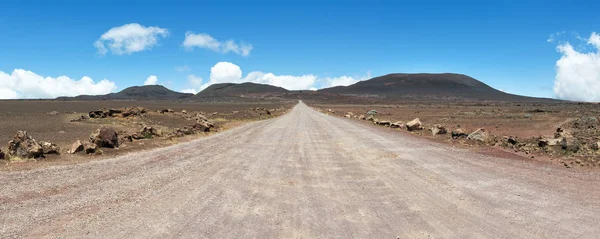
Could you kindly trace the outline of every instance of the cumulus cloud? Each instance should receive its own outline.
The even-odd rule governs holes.
[[[229,62],[220,62],[212,66],[209,81],[202,85],[201,90],[213,84],[220,83],[236,83],[249,82],[274,85],[275,86],[279,86],[291,90],[298,90],[310,88],[316,80],[316,76],[312,75],[293,76],[289,75],[276,75],[272,73],[265,73],[258,71],[250,72],[246,77],[242,77],[242,71],[239,66]]]
[[[129,54],[146,50],[151,48],[158,43],[159,38],[168,36],[168,30],[164,28],[154,27],[146,27],[136,23],[131,23],[121,26],[112,28],[101,35],[101,36],[94,44],[100,55],[105,55],[110,50],[113,54],[118,55]]]
[[[16,69],[10,74],[0,71],[0,99],[45,98],[55,98],[61,96],[94,95],[106,94],[116,90],[115,83],[105,79],[95,83],[90,77],[84,76],[79,80],[75,80],[65,76],[60,76],[55,78],[49,77],[45,77],[38,75],[33,72],[21,69]]]
[[[370,78],[370,73],[362,77],[352,77],[348,76],[334,77],[320,78],[312,74],[308,74],[296,76],[292,75],[277,75],[273,73],[266,73],[259,71],[254,71],[249,73],[244,77],[240,67],[230,62],[219,62],[212,67],[209,80],[200,87],[201,90],[213,84],[222,83],[237,83],[248,82],[272,85],[282,87],[289,90],[316,90],[317,85],[324,87],[348,85]]]
[[[194,95],[198,93],[199,92],[195,89],[189,88],[191,89],[183,89],[179,91],[182,93],[187,93],[194,94]]]
[[[556,62],[556,73],[554,85],[554,92],[557,98],[578,101],[585,101],[600,102],[600,35],[595,32],[593,32],[586,42],[588,45],[594,47],[590,50],[577,50],[568,42],[561,44],[557,47],[557,51],[563,56]]]
[[[372,73],[368,72],[365,76],[361,76],[355,77],[347,76],[333,77],[335,78],[328,77],[323,79],[323,84],[322,84],[324,88],[330,87],[341,86],[346,86],[354,84],[360,81],[362,81],[367,80],[371,78],[371,74]]]
[[[180,91],[184,93],[189,93],[196,94],[200,91],[195,89],[198,88],[200,88],[202,85],[203,79],[200,77],[191,74],[187,76],[188,82],[188,83],[192,88],[184,89]]]
[[[250,44],[242,42],[239,44],[232,40],[228,40],[224,42],[222,42],[205,33],[196,34],[192,32],[188,31],[185,35],[183,46],[188,50],[193,50],[195,47],[208,49],[213,51],[218,52],[225,54],[231,52],[243,56],[248,56],[254,47]]]
[[[145,86],[150,85],[157,85],[158,80],[156,75],[151,75],[145,80],[144,84]]]

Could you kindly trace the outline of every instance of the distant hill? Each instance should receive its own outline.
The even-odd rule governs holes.
[[[510,94],[497,90],[489,86],[484,83],[466,75],[449,73],[437,74],[402,74],[390,74],[359,82],[349,86],[341,86],[322,89],[318,92],[339,94],[346,95],[383,97],[393,99],[413,99],[436,100],[484,100],[507,101],[544,101],[552,99],[544,99],[528,97]]]
[[[112,93],[105,95],[82,95],[74,97],[60,97],[56,99],[60,100],[176,100],[189,98],[195,95],[192,94],[176,92],[169,89],[163,86],[159,85],[150,85],[148,86],[135,86],[127,88],[117,93]]]
[[[235,83],[229,83],[213,84],[197,94],[194,98],[205,97],[241,97],[248,96],[255,97],[266,96],[274,94],[279,94],[288,92],[288,90],[280,87],[264,84],[251,83],[250,82],[237,84]]]

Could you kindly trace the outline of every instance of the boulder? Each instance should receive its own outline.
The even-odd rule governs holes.
[[[435,125],[431,128],[431,131],[434,136],[435,135],[447,134],[447,129],[442,125],[437,124]]]
[[[365,115],[361,115],[357,117],[359,118],[357,119],[361,120],[365,120],[366,119]]]
[[[571,152],[577,152],[580,148],[581,145],[577,139],[578,138],[572,137],[563,137],[561,141],[561,145],[562,149]]]
[[[512,145],[516,145],[518,142],[516,137],[510,136],[508,137],[506,138],[508,139],[506,139],[508,143]]]
[[[553,146],[560,145],[562,140],[562,138],[550,138],[540,137],[538,140],[538,146],[541,147]]]
[[[119,140],[117,132],[112,128],[106,127],[102,127],[95,132],[90,135],[89,143],[90,142],[94,144],[95,144],[99,147],[113,148],[117,148],[119,145]]]
[[[486,129],[481,128],[479,129],[478,129],[467,136],[467,139],[482,142],[486,142],[488,139],[489,135],[487,131],[484,130]]]
[[[162,110],[158,110],[158,112],[163,114],[166,113],[174,113],[174,110],[170,109],[160,109]]]
[[[197,120],[195,125],[193,125],[192,129],[204,132],[210,132],[213,128],[214,130],[214,124],[211,122],[207,120],[204,120],[201,119]]]
[[[87,142],[83,144],[83,151],[87,154],[92,154],[98,152],[99,146],[97,144],[89,142]]]
[[[48,113],[50,115],[57,115],[60,113],[57,111],[53,111]]]
[[[381,120],[383,121],[379,121],[379,125],[382,126],[387,127],[391,126],[391,122],[389,121]]]
[[[48,142],[42,141],[41,140],[40,145],[42,148],[43,154],[60,154],[60,149],[56,144]]]
[[[154,127],[148,126],[144,126],[140,132],[140,135],[144,138],[148,138],[146,139],[153,138],[154,136],[161,137],[162,137],[162,131]]]
[[[451,133],[451,137],[455,139],[461,138],[462,137],[466,137],[468,136],[464,130],[460,128],[458,128],[454,130]]]
[[[352,118],[352,115],[348,114],[347,113],[344,117],[348,118]]]
[[[5,158],[5,154],[0,148],[0,160],[6,159]]]
[[[419,119],[420,118],[415,118],[415,119],[406,123],[406,127],[408,131],[422,130],[423,128],[423,126]]]
[[[109,116],[109,111],[106,109],[95,109],[91,111],[88,114],[90,118],[105,118]]]
[[[368,115],[366,118],[367,121],[374,121],[374,119],[373,115]]]
[[[37,158],[43,156],[43,150],[41,146],[29,135],[28,135],[26,131],[18,131],[17,133],[9,143],[8,153],[10,156],[14,156],[24,158]]]
[[[119,145],[123,145],[126,142],[132,142],[134,138],[132,137],[134,136],[124,131],[120,131],[118,132],[119,140]]]
[[[139,116],[143,116],[143,114],[147,112],[147,109],[146,109],[142,107],[136,107],[132,108],[123,108],[119,109],[120,113],[111,114],[112,117],[122,117]]]
[[[81,141],[79,140],[77,140],[77,141],[73,143],[71,147],[68,151],[68,153],[73,154],[80,152],[84,150],[84,147]]]
[[[404,122],[402,121],[397,121],[393,123],[389,126],[392,128],[404,128],[405,126]]]
[[[181,112],[182,114],[186,114],[189,113],[185,110],[182,110]]]
[[[208,121],[208,120],[205,115],[201,113],[197,113],[195,116],[196,121],[202,120],[204,121]]]

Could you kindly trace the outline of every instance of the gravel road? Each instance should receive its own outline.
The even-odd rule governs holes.
[[[600,175],[592,171],[579,171],[521,160],[497,158],[433,142],[355,121],[320,114],[300,102],[292,111],[278,118],[253,123],[209,137],[165,148],[136,153],[116,158],[16,172],[0,172],[0,238],[299,238],[593,238],[600,236]]]

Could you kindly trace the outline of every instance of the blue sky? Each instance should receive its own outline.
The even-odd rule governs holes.
[[[593,31],[598,31],[600,1],[462,1],[458,2],[440,1],[302,1],[177,2],[140,1],[125,3],[117,1],[63,1],[52,3],[2,1],[0,19],[0,70],[9,76],[17,68],[45,77],[67,76],[77,81],[86,75],[96,82],[105,79],[116,84],[116,91],[132,85],[142,85],[150,75],[156,76],[159,83],[175,90],[203,87],[189,81],[191,75],[202,78],[204,85],[211,79],[211,68],[219,62],[230,62],[243,72],[242,81],[249,72],[272,73],[272,77],[258,77],[278,80],[280,76],[314,76],[313,88],[320,88],[330,85],[330,80],[346,76],[356,80],[397,72],[451,72],[467,74],[492,86],[513,93],[534,96],[555,97],[554,85],[557,74],[556,64],[562,55],[557,49],[558,41],[548,42],[550,34],[564,31],[567,38],[576,32],[586,39]],[[119,55],[109,51],[102,56],[94,45],[106,31],[131,23],[168,30],[168,34],[157,38],[156,44],[141,51]],[[241,46],[242,42],[251,45],[252,49],[246,57],[232,52],[224,53],[200,47],[186,48],[183,44],[188,31],[198,34],[204,33],[223,43],[230,39]],[[186,65],[189,71],[175,69]],[[280,81],[285,83],[297,78],[290,78]]]

